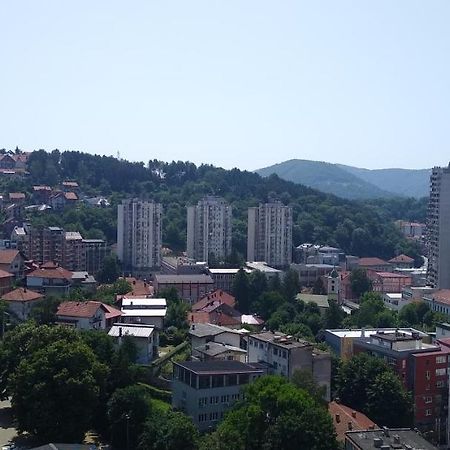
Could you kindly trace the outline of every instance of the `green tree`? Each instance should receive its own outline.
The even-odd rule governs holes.
[[[104,258],[103,268],[97,273],[98,282],[103,283],[110,284],[115,282],[119,278],[120,274],[120,269],[118,260],[115,255],[110,255]]]
[[[299,276],[298,272],[290,268],[285,274],[283,279],[282,288],[284,295],[288,301],[293,301],[295,297],[300,291],[301,288],[299,280]]]
[[[137,448],[139,436],[143,431],[145,422],[151,412],[151,402],[146,389],[138,385],[133,385],[121,389],[117,389],[109,400],[107,413],[110,425],[111,443],[114,449],[120,450]]]
[[[353,269],[350,276],[351,287],[353,292],[360,298],[363,294],[372,290],[372,284],[371,280],[367,276],[367,274],[365,270],[361,268]]]
[[[196,450],[198,447],[199,434],[191,419],[184,414],[179,412],[168,411],[164,413],[152,414],[144,426],[144,430],[140,436],[138,450]]]
[[[327,392],[326,390],[326,386],[319,386],[315,380],[311,372],[307,370],[296,370],[293,374],[291,381],[296,387],[304,390],[309,393],[318,405],[323,405],[325,408],[327,404],[326,397]]]
[[[90,429],[98,401],[101,388],[107,373],[107,367],[99,363],[90,348],[80,341],[70,342],[63,340],[58,340],[28,355],[21,360],[10,381],[10,388],[12,395],[12,404],[18,428],[22,432],[28,432],[37,436],[44,441],[54,441],[59,440],[71,442],[82,440],[86,431]]]
[[[284,378],[271,376],[260,378],[245,388],[245,401],[236,405],[219,426],[217,432],[220,449],[247,450],[263,449],[268,450],[295,450],[300,448],[315,450],[332,450],[338,447],[331,418],[325,408],[317,404],[311,396],[304,390],[297,388]],[[210,445],[214,442],[212,438]]]
[[[335,300],[329,299],[329,308],[326,310],[324,318],[324,328],[333,329],[340,328],[344,319],[347,315],[340,307]]]
[[[386,371],[376,376],[372,384],[367,387],[368,400],[367,407],[367,414],[372,420],[380,426],[397,427],[411,427],[413,422],[412,418],[413,404],[411,396],[406,391],[397,375],[390,371]]]
[[[264,319],[268,319],[285,301],[284,297],[278,292],[266,292],[261,295],[254,305],[256,313],[260,315]]]
[[[232,292],[236,300],[237,308],[241,313],[246,314],[250,312],[250,306],[251,299],[250,286],[248,276],[245,271],[241,268],[237,273],[235,278],[233,282]]]
[[[325,295],[327,294],[322,278],[319,277],[315,282],[312,291],[312,293],[318,295]]]

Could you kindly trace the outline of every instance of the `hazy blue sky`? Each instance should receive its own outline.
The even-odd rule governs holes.
[[[163,159],[213,163],[220,166],[253,169],[292,158],[314,159],[374,168],[391,166],[415,168],[447,164],[450,159],[450,0],[263,1],[235,0],[125,1],[5,0],[0,3],[1,32],[0,49],[0,147],[29,149],[69,149],[122,156],[134,160]]]

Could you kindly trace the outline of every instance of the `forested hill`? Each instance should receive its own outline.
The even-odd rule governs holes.
[[[411,197],[419,199],[428,196],[430,169],[415,170],[407,169],[365,169],[344,165],[327,163],[327,162],[292,159],[255,171],[260,175],[265,176],[276,174],[285,180],[303,184],[323,192],[332,193],[343,198],[358,199],[390,198],[397,197]]]
[[[257,174],[236,169],[227,170],[207,165],[197,166],[189,162],[177,162],[167,163],[151,159],[147,164],[130,162],[110,157],[70,151],[60,153],[56,150],[50,153],[40,150],[32,153],[29,159],[30,178],[25,181],[11,181],[15,186],[4,186],[3,190],[31,190],[31,186],[36,183],[54,185],[63,180],[77,180],[86,195],[102,194],[111,197],[113,207],[98,213],[84,207],[60,215],[47,213],[34,220],[43,223],[55,222],[60,225],[90,233],[92,228],[106,236],[109,241],[113,241],[117,203],[126,196],[146,196],[162,203],[164,207],[164,219],[163,236],[164,244],[175,250],[185,249],[186,229],[186,205],[194,203],[207,193],[225,197],[233,205],[233,247],[240,255],[245,257],[247,224],[247,208],[274,197],[294,207],[294,246],[304,242],[313,242],[339,246],[349,253],[359,255],[372,255],[387,258],[402,252],[415,256],[417,250],[405,241],[385,215],[382,219],[375,208],[316,191],[310,188],[280,179],[275,175],[263,178]]]

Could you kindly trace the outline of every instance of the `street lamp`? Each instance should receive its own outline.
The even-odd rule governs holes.
[[[126,446],[127,450],[129,450],[129,423],[130,415],[128,414],[125,415],[126,423]]]

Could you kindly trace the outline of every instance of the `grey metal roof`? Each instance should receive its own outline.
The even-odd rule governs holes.
[[[201,338],[202,337],[211,336],[215,336],[227,332],[242,334],[239,331],[225,327],[217,325],[205,323],[195,323],[191,325],[189,332],[190,335]]]
[[[183,275],[168,274],[170,275],[164,274],[157,274],[153,277],[157,283],[170,283],[174,284],[189,283],[209,283],[213,284],[214,282],[211,276],[203,274],[195,274],[190,275],[181,274]]]
[[[150,325],[120,324],[114,324],[108,333],[109,336],[116,337],[120,337],[120,330],[122,330],[122,336],[127,336],[147,338],[150,337],[154,330],[154,326]]]
[[[239,373],[261,373],[263,369],[258,369],[248,364],[232,360],[211,360],[207,361],[193,361],[175,362],[174,364],[178,365],[188,370],[198,374],[216,374]]]
[[[246,351],[238,347],[233,346],[222,343],[212,342],[208,343],[196,348],[195,350],[203,354],[213,357],[229,351],[234,352],[246,354]]]

